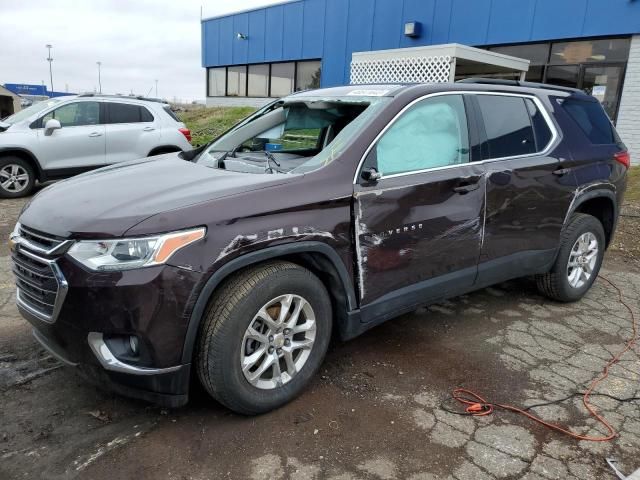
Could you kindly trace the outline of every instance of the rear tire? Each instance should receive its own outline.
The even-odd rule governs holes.
[[[226,282],[211,298],[199,335],[195,361],[199,378],[204,387],[212,397],[235,412],[247,415],[264,413],[284,405],[300,394],[319,368],[325,356],[331,336],[332,324],[332,312],[330,298],[322,282],[308,270],[290,262],[274,261],[239,273]]]
[[[576,213],[571,218],[561,235],[560,247],[558,255],[552,269],[548,273],[536,276],[537,286],[541,293],[554,300],[565,302],[573,302],[582,298],[591,287],[598,275],[603,260],[605,248],[605,236],[603,227],[600,221],[591,215]]]
[[[0,198],[16,198],[29,195],[33,190],[35,183],[35,174],[31,165],[23,159],[18,157],[9,156],[0,158]]]

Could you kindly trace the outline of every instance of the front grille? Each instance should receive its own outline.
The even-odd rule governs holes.
[[[67,291],[67,284],[62,273],[56,263],[57,256],[53,252],[58,252],[70,242],[42,234],[21,226],[18,230],[18,235],[13,238],[15,245],[12,252],[13,270],[16,280],[18,305],[41,320],[51,323],[55,321]]]
[[[31,249],[38,252],[45,253],[52,252],[58,249],[66,241],[63,239],[41,233],[36,230],[31,229],[22,225],[20,225],[18,229],[18,233],[20,237],[29,247]]]

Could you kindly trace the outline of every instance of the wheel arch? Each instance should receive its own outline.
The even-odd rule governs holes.
[[[37,180],[42,181],[46,180],[44,173],[38,161],[31,151],[26,149],[17,147],[9,147],[0,149],[0,159],[4,157],[13,156],[20,158],[24,160],[30,164],[34,170]]]
[[[334,323],[342,332],[346,329],[349,318],[348,312],[357,309],[357,301],[351,278],[344,264],[335,250],[330,246],[321,242],[308,241],[274,246],[248,253],[232,260],[221,267],[210,276],[199,293],[191,313],[184,344],[182,358],[183,363],[191,363],[201,322],[210,299],[214,292],[226,279],[242,270],[273,260],[286,260],[300,265],[308,269],[318,276],[328,290],[331,299],[334,316]]]
[[[177,152],[181,152],[182,150],[181,148],[175,145],[162,145],[164,146],[153,147],[155,148],[151,149],[147,155],[147,157],[163,154]]]
[[[616,196],[614,191],[607,189],[599,189],[586,192],[575,199],[567,219],[574,213],[583,213],[591,215],[598,219],[604,228],[605,234],[606,247],[608,247],[615,231],[618,215],[618,209]]]

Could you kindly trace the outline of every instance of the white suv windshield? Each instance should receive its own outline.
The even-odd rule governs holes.
[[[385,97],[307,97],[303,99],[287,99],[270,109],[261,110],[211,144],[197,159],[197,163],[205,166],[249,173],[299,173],[311,171],[322,167],[334,160],[341,153],[360,130],[391,98]]]
[[[44,101],[35,104],[12,115],[2,120],[5,123],[12,124],[20,122],[29,118],[37,113],[45,110],[58,104],[62,100],[56,99],[52,99]]]

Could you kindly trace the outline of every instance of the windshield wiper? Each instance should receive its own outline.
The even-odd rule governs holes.
[[[264,152],[266,157],[267,157],[267,166],[264,172],[269,171],[272,173],[276,172],[281,173],[286,173],[284,172],[271,166],[271,162],[275,163],[276,167],[281,167],[281,165],[276,159],[274,155],[270,152],[265,150]]]

